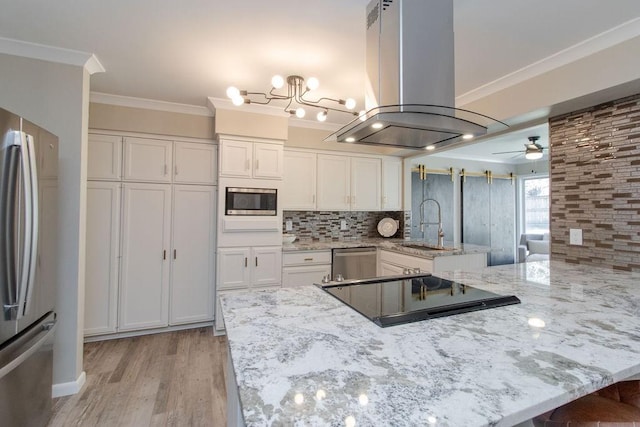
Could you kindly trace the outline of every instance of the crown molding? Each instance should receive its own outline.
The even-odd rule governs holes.
[[[634,38],[640,36],[640,18],[635,18],[549,56],[490,82],[456,97],[455,103],[458,108],[485,97],[568,64],[584,58]]]
[[[105,72],[105,69],[94,54],[75,50],[56,47],[6,38],[0,37],[0,53],[57,63],[84,67],[90,75],[100,72]]]
[[[90,102],[95,103],[104,104],[143,109],[195,115],[212,117],[213,113],[207,107],[176,103],[149,99],[132,97],[95,92],[91,92],[90,97]]]

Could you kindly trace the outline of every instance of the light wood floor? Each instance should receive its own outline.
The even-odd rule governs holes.
[[[86,383],[81,392],[75,395],[54,399],[53,413],[49,426],[104,426],[131,427],[158,426],[226,426],[226,395],[225,386],[226,364],[226,337],[214,337],[210,327],[189,330],[84,344],[84,367],[87,377]]]

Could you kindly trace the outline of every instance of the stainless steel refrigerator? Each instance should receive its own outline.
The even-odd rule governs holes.
[[[57,264],[56,245],[57,212],[58,138],[45,130],[26,120],[0,108],[0,225],[0,426],[45,426],[49,420],[52,400],[52,376],[53,336],[56,324],[54,305],[56,294]]]

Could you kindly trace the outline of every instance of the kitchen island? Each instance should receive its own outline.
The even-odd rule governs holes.
[[[520,298],[521,304],[439,318],[386,328],[381,328],[314,285],[272,291],[232,294],[221,297],[229,345],[230,363],[228,391],[231,424],[237,416],[248,425],[420,425],[455,426],[514,425],[610,384],[640,374],[640,289],[637,285],[640,275],[555,262],[536,262],[488,268],[476,273],[447,273],[440,276],[500,294],[514,294]]]

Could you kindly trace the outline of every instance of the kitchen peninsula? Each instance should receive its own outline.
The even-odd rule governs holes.
[[[610,384],[640,374],[640,293],[637,274],[548,261],[488,268],[479,272],[445,273],[440,276],[493,292],[519,296],[520,304],[384,328],[378,326],[315,286],[226,295],[221,298],[229,345],[230,365],[227,389],[230,408],[228,416],[231,424],[236,416],[248,425],[418,425],[455,426],[514,425]]]

